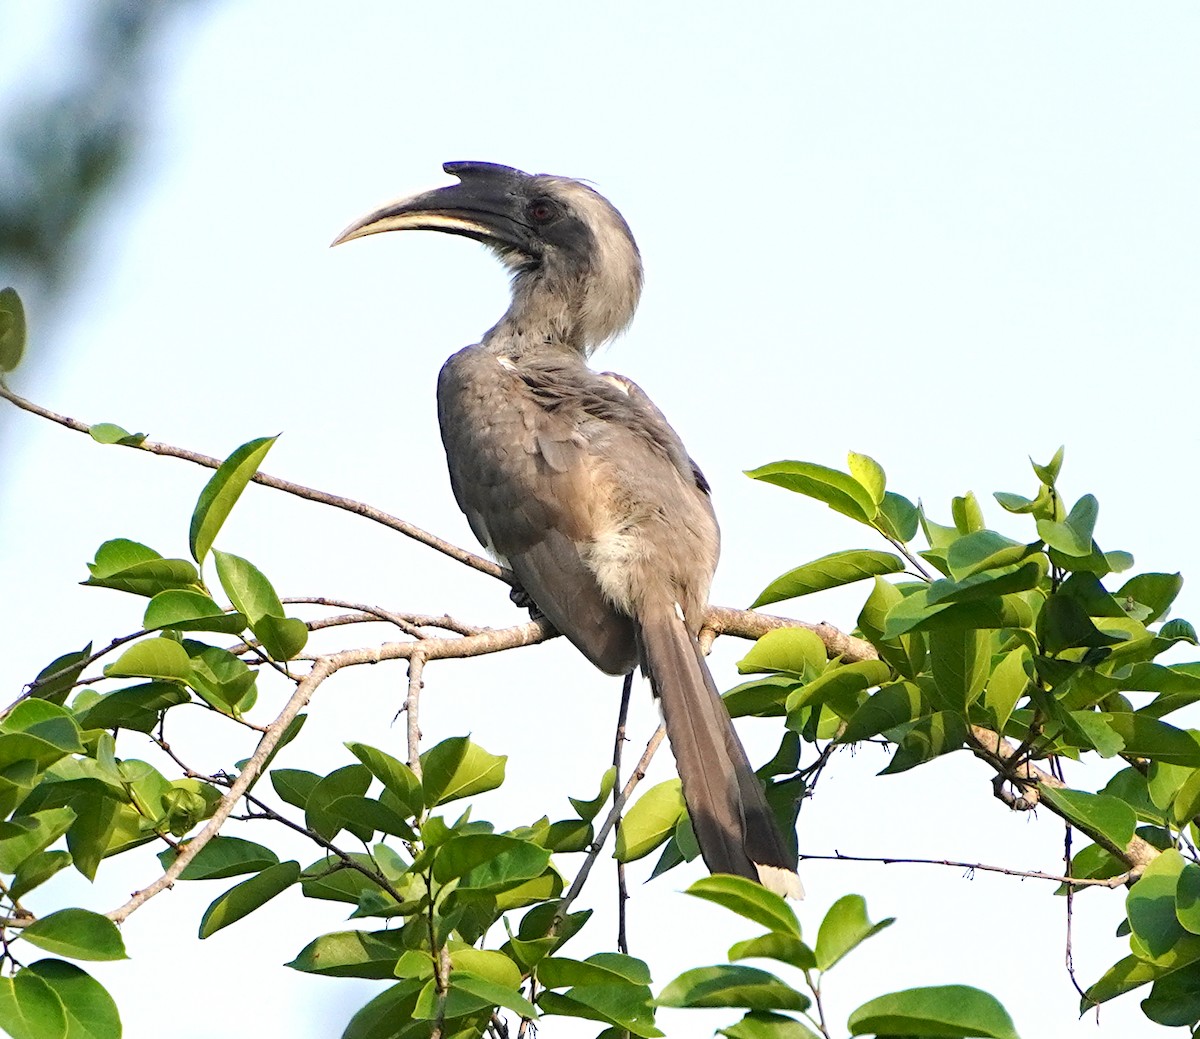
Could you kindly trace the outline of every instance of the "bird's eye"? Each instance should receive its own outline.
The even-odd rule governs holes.
[[[559,214],[559,209],[556,203],[547,199],[536,199],[527,206],[527,216],[534,224],[546,224],[554,220]]]

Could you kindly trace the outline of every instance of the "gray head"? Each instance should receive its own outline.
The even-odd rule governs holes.
[[[445,163],[444,170],[460,182],[388,204],[348,227],[333,244],[384,231],[424,229],[460,234],[488,245],[513,273],[513,303],[503,320],[489,332],[484,342],[503,336],[534,340],[587,354],[623,330],[631,320],[641,292],[642,268],[638,249],[624,218],[603,196],[582,182],[563,177],[528,173],[496,164],[466,161]]]

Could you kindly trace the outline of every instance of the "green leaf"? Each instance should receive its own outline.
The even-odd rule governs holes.
[[[561,988],[580,985],[594,985],[629,982],[639,985],[648,985],[651,979],[649,970],[644,962],[634,957],[615,953],[597,953],[582,961],[563,957],[551,957],[541,960],[538,971],[538,982],[546,988]]]
[[[253,632],[272,658],[279,661],[293,660],[304,648],[308,639],[308,629],[306,623],[296,618],[280,617],[268,615],[260,618],[251,625]]]
[[[114,923],[103,915],[80,908],[70,908],[54,912],[33,922],[20,933],[24,939],[46,951],[76,959],[103,961],[127,958],[121,934]]]
[[[886,475],[882,467],[871,457],[851,451],[847,458],[850,475],[867,491],[875,505],[880,505],[884,498],[886,487]]]
[[[147,605],[142,626],[148,630],[167,628],[190,631],[210,631],[237,635],[248,626],[248,619],[239,612],[226,613],[207,594],[185,589],[169,589],[154,596]]]
[[[399,1030],[400,1024],[412,1021],[418,995],[424,984],[420,978],[409,978],[390,987],[369,1001],[354,1014],[340,1039],[421,1039],[422,1033],[421,1029],[409,1030],[408,1036]],[[423,1028],[424,1036],[428,1036],[430,1030],[427,1026]]]
[[[70,856],[77,870],[90,880],[94,880],[100,861],[111,852],[115,835],[121,822],[123,805],[111,798],[97,793],[90,792],[72,797],[72,807],[79,814],[67,831],[67,844]]]
[[[191,665],[191,672],[187,682],[201,698],[222,713],[236,717],[253,706],[256,699],[256,673],[237,656],[226,649],[186,638],[181,647],[188,657]]]
[[[1038,496],[1033,500],[1020,495],[1006,492],[994,492],[993,496],[1002,507],[1010,513],[1019,514],[1039,513],[1039,511],[1048,509],[1050,502],[1049,488],[1043,483],[1040,487]]]
[[[79,967],[61,960],[43,959],[32,964],[25,969],[46,983],[63,1004],[67,1024],[66,1039],[120,1039],[122,1031],[118,1009],[113,999],[102,985]]]
[[[1087,990],[1086,997],[1082,1002],[1084,1007],[1100,1004],[1150,982],[1161,976],[1171,969],[1149,963],[1135,956],[1130,955],[1117,962],[1093,985]]]
[[[1178,641],[1185,641],[1195,645],[1200,643],[1194,626],[1182,618],[1176,618],[1162,625],[1159,632],[1160,638]]]
[[[423,792],[425,806],[430,808],[497,788],[503,783],[507,756],[491,754],[465,737],[453,737],[442,742],[421,755]]]
[[[771,582],[751,605],[752,609],[768,604],[852,583],[875,576],[903,571],[905,563],[893,553],[861,549],[832,553],[789,571]]]
[[[977,500],[972,492],[968,492],[965,496],[952,498],[952,514],[956,528],[961,536],[984,530],[986,523]]]
[[[768,1012],[750,1012],[737,1023],[727,1028],[719,1030],[718,1034],[733,1039],[820,1039],[817,1034],[802,1023],[792,1018]]]
[[[1041,799],[1095,839],[1101,839],[1116,851],[1123,851],[1133,837],[1136,826],[1136,817],[1132,808],[1122,800],[1113,796],[1068,789],[1059,789],[1043,785],[1039,789]]]
[[[1126,898],[1126,909],[1131,932],[1131,949],[1137,955],[1161,966],[1182,965],[1200,958],[1200,936],[1186,931],[1179,919],[1176,909],[1177,887],[1186,862],[1174,848],[1164,851],[1148,864],[1141,877],[1130,890]]]
[[[646,1039],[656,1039],[664,1034],[654,1026],[654,1015],[648,987],[626,984],[576,986],[564,994],[548,991],[540,992],[537,1001],[543,1013],[577,1017],[614,1024],[624,1032]]]
[[[365,744],[357,742],[348,742],[344,745],[357,757],[384,786],[388,791],[398,799],[410,816],[419,814],[423,806],[421,782],[408,766],[387,753]]]
[[[859,895],[850,894],[842,897],[831,906],[820,926],[815,952],[819,969],[825,972],[866,939],[894,923],[894,918],[886,918],[872,925],[867,915],[865,899]]]
[[[966,725],[960,712],[940,711],[921,719],[907,731],[901,739],[897,750],[890,762],[879,774],[884,775],[900,773],[941,755],[956,751],[964,745],[967,735]]]
[[[670,837],[685,809],[681,787],[679,779],[671,779],[658,784],[646,791],[626,812],[619,824],[615,854],[619,862],[634,861],[647,855]]]
[[[9,893],[13,899],[19,899],[42,884],[63,869],[72,864],[72,856],[68,851],[44,851],[29,857],[22,863],[9,887]]]
[[[810,1000],[774,975],[756,968],[726,964],[692,969],[684,972],[666,986],[656,1000],[657,1005],[668,1007],[735,1007],[761,1011],[784,1010],[804,1011],[810,1004]]]
[[[878,997],[862,1005],[851,1014],[848,1023],[852,1035],[968,1037],[988,1037],[992,1039],[1019,1039],[1010,1017],[999,1002],[989,994],[969,986],[952,985],[910,989]]]
[[[504,1007],[526,1018],[537,1019],[539,1015],[535,1006],[527,1000],[512,986],[504,985],[465,970],[452,970],[449,981],[451,990],[465,992],[482,1000],[481,1007]]]
[[[902,543],[908,543],[914,538],[919,527],[919,515],[916,506],[904,496],[888,491],[884,496],[876,521],[880,529],[889,536]]]
[[[1150,610],[1150,614],[1143,619],[1144,623],[1152,623],[1164,615],[1182,588],[1183,580],[1181,574],[1177,572],[1172,574],[1162,573],[1145,573],[1129,579],[1115,594],[1116,599],[1142,604]]]
[[[866,691],[887,681],[892,677],[887,664],[879,660],[865,660],[841,665],[831,665],[823,674],[794,691],[788,698],[787,707],[790,717],[806,705],[828,703],[839,715],[847,717],[857,710]]]
[[[1069,711],[1068,742],[1072,745],[1094,748],[1102,757],[1109,758],[1120,753],[1125,747],[1124,741],[1113,729],[1111,723],[1112,715],[1088,710]],[[1082,736],[1082,742],[1076,743],[1074,736]],[[1072,726],[1077,732],[1071,732]]]
[[[272,785],[277,795],[285,802],[303,810],[306,808],[309,796],[321,777],[314,773],[303,770],[289,769],[274,769],[269,774]]]
[[[942,579],[933,582],[926,591],[926,602],[932,605],[944,602],[966,602],[997,597],[1007,594],[1036,588],[1047,571],[1046,557],[1039,552],[1026,562],[993,569],[978,570],[961,580]]]
[[[113,539],[102,544],[97,551],[95,562],[87,564],[91,575],[83,584],[90,586],[110,588],[144,596],[152,596],[164,590],[175,588],[201,589],[198,572],[188,560],[165,559],[147,546],[125,539]]]
[[[1200,740],[1193,731],[1180,729],[1160,720],[1137,713],[1125,713],[1113,712],[1109,721],[1112,728],[1124,741],[1126,753],[1160,762],[1194,768],[1200,767]]]
[[[277,855],[269,848],[238,837],[217,836],[211,839],[188,864],[179,876],[179,880],[198,880],[223,879],[248,873],[257,873],[279,862]],[[157,856],[164,869],[169,868],[178,853],[173,849],[167,849]]]
[[[858,617],[858,625],[863,636],[869,640],[886,662],[906,678],[914,678],[924,670],[926,655],[926,640],[921,635],[884,639],[883,632],[889,611],[903,600],[904,596],[899,588],[876,577],[873,589]]]
[[[355,834],[365,833],[369,835],[378,832],[400,837],[406,840],[415,840],[415,834],[408,820],[413,814],[377,799],[355,794],[347,794],[335,797],[323,805],[322,812],[326,819]]]
[[[995,730],[1003,732],[1015,706],[1028,689],[1034,673],[1030,650],[1023,645],[1007,652],[993,669],[985,687],[983,704],[991,713]]]
[[[544,841],[544,846],[554,853],[569,853],[587,851],[594,838],[594,828],[588,821],[574,818],[552,822]]]
[[[1035,473],[1043,483],[1053,488],[1061,470],[1064,452],[1064,447],[1060,446],[1049,463],[1043,466],[1036,463],[1030,458],[1031,464]]]
[[[1038,618],[1038,628],[1047,652],[1054,654],[1070,648],[1095,648],[1116,645],[1125,639],[1102,632],[1092,621],[1077,600],[1060,594],[1054,594],[1047,599]]]
[[[1173,816],[1176,824],[1181,826],[1200,815],[1200,769],[1192,771],[1175,796],[1173,807]]]
[[[42,851],[66,832],[76,817],[76,812],[67,806],[33,813],[26,816],[17,816],[6,822],[0,822],[0,874],[14,874],[26,859]]]
[[[14,1039],[67,1039],[68,1022],[63,1002],[46,979],[30,969],[22,969],[11,977],[0,977],[0,1026]]]
[[[908,632],[971,628],[1029,628],[1033,622],[1033,611],[1020,593],[960,603],[955,602],[928,604],[926,589],[918,589],[889,610],[882,634],[885,639],[893,639]]]
[[[210,904],[203,915],[199,930],[199,937],[203,939],[244,917],[300,880],[300,867],[297,861],[289,860],[269,867],[250,879],[238,884],[221,895]]]
[[[1098,501],[1093,495],[1088,494],[1080,498],[1063,521],[1057,522],[1047,519],[1038,519],[1036,525],[1039,536],[1052,548],[1070,557],[1087,557],[1092,551],[1095,524],[1098,513]]]
[[[568,797],[569,801],[582,820],[590,822],[595,819],[611,794],[617,775],[617,768],[613,765],[603,775],[598,795],[590,801]]]
[[[405,934],[400,930],[367,932],[360,930],[347,930],[324,935],[309,943],[287,966],[299,971],[333,977],[354,977],[388,981],[394,977],[398,959],[405,951]]]
[[[817,964],[815,953],[810,948],[797,938],[786,934],[768,933],[749,940],[739,942],[730,947],[728,957],[732,961],[750,958],[769,958],[783,962],[802,970],[816,970]]]
[[[951,710],[964,711],[974,703],[984,689],[991,665],[991,637],[989,632],[969,629],[958,630],[931,630],[929,637],[929,655],[931,672],[944,705]]]
[[[305,805],[306,825],[324,838],[331,841],[345,827],[362,841],[369,841],[374,831],[369,827],[354,826],[339,815],[332,814],[328,809],[337,800],[345,796],[360,796],[365,794],[371,783],[372,775],[364,765],[354,763],[335,770],[318,781],[308,792]]]
[[[120,425],[102,422],[93,424],[88,429],[89,435],[98,443],[106,445],[139,446],[146,440],[146,433],[130,433]]]
[[[1200,972],[1194,968],[1179,970],[1155,981],[1151,994],[1141,1004],[1142,1011],[1151,1021],[1167,1027],[1192,1026],[1200,1019]]]
[[[727,710],[732,718],[751,716],[756,717],[780,717],[786,715],[786,703],[788,696],[802,684],[796,677],[785,673],[772,675],[740,684],[724,694],[723,699]]]
[[[203,561],[221,527],[264,458],[277,439],[276,436],[256,439],[241,445],[222,463],[201,492],[192,516],[189,537],[189,543],[193,558],[199,563]]]
[[[777,672],[785,672],[811,678],[821,673],[827,663],[827,652],[824,644],[814,632],[805,628],[778,628],[767,632],[756,641],[754,645],[738,665],[739,674]]]
[[[100,697],[79,715],[79,723],[83,729],[114,729],[121,728],[148,733],[157,725],[163,711],[173,706],[189,702],[190,697],[187,691],[172,682],[152,681],[112,692]]]
[[[26,341],[26,320],[23,304],[16,290],[10,287],[0,290],[0,373],[12,371],[17,367],[23,355]]]
[[[109,677],[143,677],[171,681],[189,682],[192,677],[192,664],[185,649],[175,640],[164,637],[155,637],[137,642],[124,651],[118,659],[104,668],[105,675]]]
[[[688,888],[686,893],[718,904],[748,919],[767,927],[770,931],[791,936],[798,940],[801,936],[800,927],[794,912],[781,896],[746,878],[729,875],[714,875],[697,880]]]
[[[912,682],[895,682],[882,687],[868,699],[848,721],[844,730],[837,738],[839,742],[848,744],[863,741],[895,727],[920,718],[926,711],[919,686]]]
[[[868,490],[851,475],[813,463],[794,461],[782,461],[769,464],[747,472],[751,478],[777,485],[823,502],[836,511],[869,526],[879,508]]]
[[[1181,926],[1190,933],[1200,935],[1200,866],[1190,862],[1185,864],[1178,876],[1176,892],[1176,916]]]
[[[83,649],[60,656],[41,670],[30,686],[30,696],[58,704],[63,703],[92,655],[92,645],[90,641]]]
[[[1042,542],[1023,543],[1013,540],[991,530],[981,529],[963,535],[950,542],[946,550],[947,563],[955,579],[961,581],[981,571],[996,570],[1017,564],[1041,550]]]
[[[247,616],[253,625],[266,616],[283,618],[285,614],[283,606],[271,584],[258,568],[242,557],[218,551],[213,551],[220,583],[236,609]]]

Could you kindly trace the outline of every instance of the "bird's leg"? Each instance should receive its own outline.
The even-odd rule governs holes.
[[[527,609],[532,620],[542,620],[546,617],[527,592],[521,586],[515,586],[510,589],[509,598],[518,609]]]

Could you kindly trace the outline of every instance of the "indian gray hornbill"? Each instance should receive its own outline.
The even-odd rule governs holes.
[[[711,871],[745,876],[784,893],[801,896],[795,857],[784,841],[696,642],[719,552],[719,532],[704,477],[665,418],[638,386],[617,374],[594,372],[586,363],[591,352],[629,325],[641,293],[642,269],[639,251],[623,217],[602,195],[579,181],[480,162],[450,162],[443,168],[460,182],[381,207],[345,229],[334,244],[384,231],[426,229],[467,236],[491,248],[512,273],[512,305],[480,343],[457,352],[443,365],[438,382],[438,411],[453,491],[476,536],[516,577],[534,604],[593,664],[611,675],[628,674],[639,662],[659,697],[685,800],[704,861]]]

